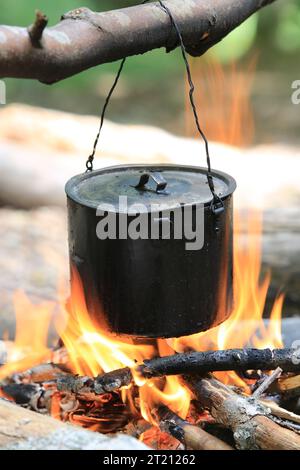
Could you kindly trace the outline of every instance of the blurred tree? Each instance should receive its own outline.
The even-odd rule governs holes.
[[[286,52],[292,52],[296,51],[300,49],[300,0],[295,0],[291,2],[282,6],[281,12],[275,36],[275,43],[279,50]]]
[[[256,38],[258,21],[258,15],[256,14],[251,17],[239,27],[230,33],[224,40],[209,51],[209,54],[222,63],[228,63],[240,59],[250,50],[254,43]]]

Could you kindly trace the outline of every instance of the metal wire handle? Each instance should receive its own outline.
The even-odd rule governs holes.
[[[185,65],[190,89],[189,90],[189,97],[195,121],[196,127],[200,135],[204,142],[206,155],[207,167],[207,182],[213,197],[211,205],[212,212],[219,215],[224,209],[224,204],[220,197],[216,194],[211,169],[211,165],[209,147],[208,141],[200,125],[199,118],[194,99],[194,93],[195,89],[184,43],[181,32],[175,19],[169,8],[161,0],[157,0],[163,10],[168,14],[172,25],[176,31],[179,41],[183,58]],[[86,171],[92,171],[94,158],[104,121],[105,113],[112,95],[118,82],[126,60],[124,57],[121,62],[120,66],[112,86],[105,101],[101,114],[99,129],[93,146],[93,150],[86,162]],[[145,0],[141,3],[144,4],[150,0]]]

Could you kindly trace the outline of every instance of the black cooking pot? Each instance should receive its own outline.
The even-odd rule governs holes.
[[[67,184],[70,264],[77,269],[81,278],[90,315],[100,326],[118,334],[133,335],[137,337],[177,337],[203,331],[219,324],[227,318],[232,310],[233,294],[233,274],[232,195],[237,185],[232,177],[217,171],[212,171],[215,192],[220,198],[220,207],[211,207],[212,196],[207,181],[207,170],[203,168],[171,165],[131,165],[113,167],[87,173],[73,177]],[[194,242],[190,239],[194,232],[198,234]],[[143,204],[138,209],[131,204]],[[119,197],[123,196],[120,208]]]

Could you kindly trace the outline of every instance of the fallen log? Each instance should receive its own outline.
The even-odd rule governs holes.
[[[73,426],[23,408],[0,398],[0,450],[52,450],[56,449],[63,450],[89,450],[93,449],[100,450],[145,450],[148,448],[132,437],[120,434],[115,437],[110,437],[97,433],[83,429],[77,426]]]
[[[270,410],[265,406],[258,402],[255,398],[239,395],[216,379],[211,377],[203,378],[192,376],[184,376],[184,382],[193,393],[202,406],[208,409],[217,422],[231,429],[233,432],[237,448],[242,449],[285,450],[300,450],[300,436],[289,429],[283,427],[272,420]]]
[[[36,79],[48,84],[56,82],[94,66],[152,50],[156,48],[166,47],[168,51],[178,46],[177,34],[170,22],[170,18],[157,2],[148,3],[109,12],[96,13],[84,7],[78,8],[63,15],[60,23],[50,28],[45,28],[47,20],[40,12],[33,26],[28,29],[15,26],[0,26],[0,77],[29,78]],[[187,50],[191,55],[200,56],[217,43],[254,13],[275,0],[249,0],[245,2],[233,0],[215,0],[211,2],[200,0],[165,0],[165,4],[173,14],[182,33]]]
[[[174,437],[184,444],[187,447],[194,450],[233,450],[233,448],[218,438],[208,433],[198,426],[192,425],[188,422],[182,419],[165,406],[162,406],[152,411],[152,413],[159,425],[161,431],[166,432]]]
[[[147,379],[169,375],[192,374],[203,374],[216,371],[241,371],[250,369],[259,370],[257,369],[270,370],[280,367],[285,371],[300,370],[300,364],[293,364],[293,359],[294,349],[276,349],[272,350],[268,349],[260,350],[256,349],[234,350],[218,351],[196,352],[184,353],[161,357],[145,361],[135,367],[135,372]],[[128,386],[133,380],[133,376],[130,368],[124,368],[100,375],[96,378],[67,375],[58,378],[57,385],[59,391],[68,391],[74,393],[90,393],[101,394],[118,390],[124,386]]]

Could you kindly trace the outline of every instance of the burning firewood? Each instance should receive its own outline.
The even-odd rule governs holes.
[[[251,369],[273,370],[279,367],[283,370],[288,371],[295,371],[300,370],[300,365],[293,362],[294,349],[276,349],[272,350],[268,349],[261,350],[255,349],[233,349],[235,350],[196,352],[191,352],[161,357],[145,361],[134,369],[144,378],[160,377],[168,375],[191,374],[203,374],[208,372],[221,371],[241,371]],[[94,379],[89,377],[69,376],[62,377],[58,379],[58,389],[76,393],[83,391],[99,394],[110,392],[117,390],[124,386],[128,386],[132,382],[133,378],[132,374],[129,368],[123,368],[99,376]]]
[[[279,419],[274,422],[269,409],[254,398],[239,395],[223,384],[214,378],[210,377],[204,378],[190,376],[185,378],[185,382],[202,405],[209,410],[216,421],[233,430],[236,446],[240,449],[245,449],[300,450],[300,436],[289,429],[282,427],[287,424]]]
[[[230,371],[228,370],[241,371],[250,369],[259,370],[271,370],[280,367],[285,371],[300,371],[300,365],[294,360],[295,356],[295,349],[262,349],[248,349],[236,349],[220,351],[192,352],[167,356],[145,361],[143,365],[137,368],[143,376],[148,378],[167,375],[184,374],[202,374],[215,371]]]
[[[27,407],[44,414],[49,413],[61,420],[66,421],[104,433],[122,430],[133,419],[139,419],[140,413],[135,418],[121,399],[121,393],[115,391],[134,382],[130,368],[119,369],[94,378],[75,376],[62,370],[51,364],[43,364],[27,371],[12,376],[2,383],[1,390],[3,396],[15,401],[19,405]],[[212,378],[199,379],[199,375],[190,375],[185,379],[188,387],[192,390],[198,401],[198,405],[208,409],[213,421],[232,430],[237,448],[244,449],[258,448],[263,449],[300,449],[300,417],[269,402],[258,397],[241,395]],[[224,370],[240,350],[203,353],[186,353],[162,358],[152,360],[136,366],[136,370],[145,378],[161,377],[163,369],[167,375],[184,370],[198,371],[199,362],[186,363],[187,358],[200,358],[203,365],[206,354],[209,359],[206,367]],[[154,413],[163,433],[168,433],[191,449],[230,449],[229,445],[220,439],[182,419],[167,408],[159,406]],[[246,368],[254,367],[252,353],[256,359],[255,368],[274,368],[278,362],[288,368],[292,350],[245,350],[245,351],[236,362]],[[266,377],[262,385],[257,389],[264,393],[272,381],[279,380],[277,376],[282,371],[277,368],[276,373]],[[213,367],[213,359],[218,355],[225,358],[224,362],[217,362]],[[175,363],[178,368],[174,369],[174,357],[176,357]],[[0,423],[0,446],[1,444],[1,421]],[[132,392],[135,397],[135,386]]]
[[[118,390],[124,386],[128,386],[133,380],[132,374],[129,368],[122,368],[99,376],[94,379],[89,377],[84,377],[69,375],[59,377],[57,383],[59,391],[69,391],[75,393],[93,393],[98,395]]]
[[[187,447],[194,450],[233,450],[233,448],[216,437],[209,434],[198,426],[195,426],[182,419],[165,406],[161,406],[153,411],[153,414],[160,426],[161,430],[170,434],[181,442]]]

